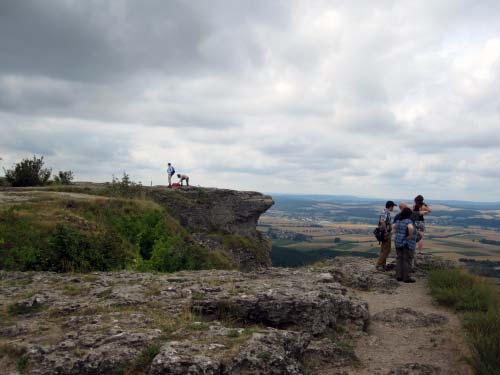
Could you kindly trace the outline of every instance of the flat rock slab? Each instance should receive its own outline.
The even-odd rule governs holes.
[[[387,325],[393,327],[407,327],[411,328],[428,327],[440,325],[447,323],[448,319],[444,316],[433,313],[426,313],[410,308],[404,308],[400,307],[400,308],[387,309],[372,316],[372,320],[383,322]]]

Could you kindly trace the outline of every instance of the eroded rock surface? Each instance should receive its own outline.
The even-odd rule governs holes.
[[[362,259],[355,257],[338,257],[336,258],[325,262],[324,267],[332,266],[329,270],[335,281],[342,283],[344,285],[361,290],[376,290],[383,293],[392,293],[398,286],[398,282],[392,277],[387,277],[387,274],[376,270],[372,259]]]
[[[180,189],[149,188],[145,190],[148,197],[166,208],[172,216],[178,219],[182,225],[191,231],[199,244],[210,249],[223,248],[230,252],[238,267],[243,270],[250,270],[260,267],[269,267],[271,263],[270,256],[271,242],[256,229],[259,217],[273,205],[274,201],[271,197],[257,192],[237,191],[225,189],[185,187]]]
[[[348,288],[335,280],[332,265],[298,269],[280,269],[270,268],[252,272],[216,271],[179,272],[174,274],[158,274],[127,272],[79,274],[0,272],[0,347],[5,354],[0,358],[0,373],[15,373],[19,363],[23,364],[23,374],[108,374],[112,373],[193,374],[302,374],[305,351],[318,351],[318,344],[310,346],[311,341],[334,340],[340,328],[362,333],[369,320],[368,306]],[[331,348],[327,350],[341,357],[343,352]]]

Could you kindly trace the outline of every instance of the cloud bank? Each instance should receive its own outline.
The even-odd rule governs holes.
[[[392,198],[419,194],[436,199],[500,200],[500,97],[497,92],[500,85],[500,7],[499,1],[379,1],[375,6],[373,1],[217,1],[201,2],[149,0],[142,1],[6,0],[0,2],[0,153],[3,167],[34,154],[43,155],[54,169],[72,169],[79,180],[108,181],[126,171],[135,181],[164,185],[166,164],[170,160],[178,170],[189,174],[194,184],[271,192],[351,194]]]

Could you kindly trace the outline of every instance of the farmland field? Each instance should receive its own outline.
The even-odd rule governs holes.
[[[340,202],[333,199],[325,202],[312,199],[275,197],[276,206],[263,216],[259,223],[259,230],[266,233],[272,230],[273,249],[272,254],[273,264],[286,267],[290,258],[294,266],[309,263],[321,259],[345,255],[369,257],[377,257],[379,246],[372,233],[378,219],[378,213],[383,206],[383,202],[358,202],[355,197],[353,202]],[[430,206],[435,210],[426,218],[426,228],[423,252],[435,253],[449,260],[464,260],[467,265],[471,264],[478,269],[484,266],[491,273],[500,273],[500,212],[496,205],[490,210],[485,210],[483,205],[476,207],[471,203],[464,204],[463,208],[456,203],[451,207],[441,202]]]

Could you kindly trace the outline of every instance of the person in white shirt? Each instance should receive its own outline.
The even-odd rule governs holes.
[[[170,187],[172,186],[171,183],[172,176],[175,174],[175,170],[171,163],[168,163],[167,173],[168,177],[168,186]]]
[[[182,187],[183,185],[183,181],[186,181],[186,186],[189,186],[189,176],[188,176],[184,174],[177,174],[177,177],[181,180],[179,181]]]

